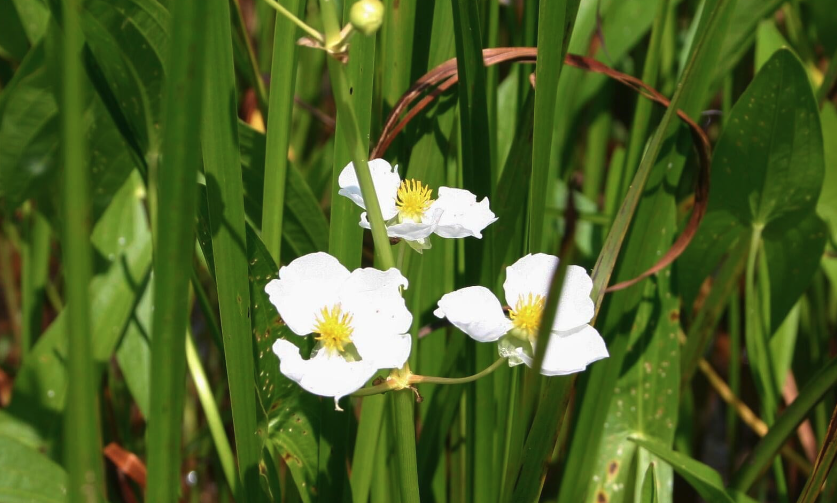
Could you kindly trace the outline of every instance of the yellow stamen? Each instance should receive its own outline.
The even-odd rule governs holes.
[[[534,295],[530,293],[526,299],[523,295],[520,295],[514,308],[510,310],[510,317],[516,330],[529,339],[537,335],[544,307],[544,297],[540,295]]]
[[[431,198],[432,189],[422,184],[422,182],[410,179],[402,181],[397,192],[396,206],[397,206],[401,220],[410,220],[416,222],[420,222],[422,217],[433,202]]]
[[[352,342],[351,336],[353,332],[352,324],[352,317],[351,313],[343,313],[340,305],[338,303],[329,310],[327,306],[322,308],[313,331],[319,335],[314,339],[322,341],[325,348],[330,351],[336,350],[340,352],[346,351],[344,346]]]

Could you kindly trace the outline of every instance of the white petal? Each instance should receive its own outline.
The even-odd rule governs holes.
[[[435,212],[430,216],[423,219],[423,222],[415,222],[407,221],[400,223],[392,224],[387,226],[387,235],[391,237],[404,239],[410,241],[418,241],[429,237],[437,228],[439,218],[441,217],[441,212]],[[359,225],[366,229],[372,229],[368,219],[368,214],[364,211],[361,215]]]
[[[508,268],[504,288],[507,303],[513,308],[520,297],[527,299],[529,294],[540,295],[546,298],[552,278],[558,267],[559,259],[555,256],[540,253],[527,255]],[[578,266],[570,265],[567,269],[556,316],[553,325],[553,330],[566,331],[586,324],[594,317],[594,304],[590,297],[592,281],[586,270]]]
[[[547,296],[550,283],[559,262],[558,257],[541,253],[525,255],[506,269],[506,279],[503,285],[507,304],[513,308],[520,297],[527,298],[529,294]]]
[[[368,162],[373,181],[373,185],[376,191],[384,220],[389,220],[397,215],[396,202],[397,191],[400,185],[401,181],[397,171],[397,165],[394,169],[385,159],[375,159]],[[353,163],[349,163],[341,172],[338,179],[338,183],[340,187],[339,194],[349,198],[359,206],[366,209]]]
[[[303,389],[317,395],[332,397],[338,399],[360,389],[378,370],[364,361],[349,362],[337,355],[331,355],[324,351],[320,351],[312,358],[305,360],[300,356],[299,349],[291,343],[283,339],[277,339],[273,346],[273,351],[280,360],[280,370],[284,375],[298,383]]]
[[[338,289],[349,276],[349,271],[335,258],[322,251],[297,258],[279,270],[279,278],[271,281],[264,288],[270,299],[289,328],[298,335],[306,335],[312,332],[318,314],[323,307],[329,307],[336,303]]]
[[[340,289],[338,295],[344,311],[352,314],[353,340],[362,358],[367,358],[362,349],[382,338],[407,333],[412,323],[412,317],[400,292],[400,287],[408,287],[408,281],[395,267],[385,271],[368,268],[354,270]]]
[[[402,367],[407,360],[410,354],[412,346],[412,341],[409,334],[388,334],[376,336],[354,337],[353,341],[363,361],[378,369],[398,368]],[[369,335],[368,331],[363,333]]]
[[[438,227],[435,232],[439,235],[446,238],[462,238],[470,236],[482,238],[481,230],[497,220],[496,216],[489,208],[489,199],[485,198],[477,204],[475,194],[466,190],[446,187],[439,187],[438,198],[431,207],[431,211],[438,208],[443,211]]]
[[[595,313],[593,301],[590,296],[593,285],[592,280],[584,268],[572,265],[567,267],[565,279],[563,284],[557,312],[553,325],[553,331],[566,331],[585,325],[591,321]]]
[[[571,331],[553,332],[550,336],[541,371],[542,375],[564,375],[583,371],[589,364],[609,356],[604,340],[595,328],[589,325],[584,325]]]
[[[505,317],[500,303],[496,296],[487,288],[480,286],[471,286],[444,295],[438,302],[438,307],[433,313],[440,318],[446,318],[455,326],[472,338],[480,342],[489,342],[497,340],[512,328],[512,322]]]

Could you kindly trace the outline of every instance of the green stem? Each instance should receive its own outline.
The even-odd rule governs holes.
[[[303,21],[301,20],[275,0],[265,0],[266,3],[275,9],[281,14],[298,26],[301,29],[314,39],[322,44],[326,44],[322,34],[308,25]]]
[[[480,372],[470,376],[458,378],[451,378],[417,375],[418,374],[410,375],[407,381],[410,384],[420,384],[424,383],[433,384],[466,384],[477,380],[496,371],[506,360],[502,357]],[[399,385],[396,380],[388,380],[381,384],[361,389],[351,394],[351,396],[367,396],[382,393],[396,389]]]
[[[398,467],[398,481],[402,503],[420,503],[416,450],[414,411],[415,400],[412,390],[400,390],[391,398],[394,409],[395,433]]]
[[[95,380],[95,368],[91,349],[90,296],[89,288],[92,266],[90,238],[90,195],[85,132],[81,126],[85,104],[84,81],[80,51],[84,42],[79,19],[81,0],[65,0],[63,7],[63,26],[64,32],[62,66],[63,73],[61,127],[64,168],[64,267],[67,297],[72,299],[67,308],[68,347],[67,368],[68,380],[67,407],[64,424],[65,452],[64,458],[68,473],[68,502],[98,501],[105,497],[103,471],[98,423],[99,419]]]
[[[506,358],[501,357],[484,370],[476,374],[470,376],[459,378],[449,378],[428,376],[414,375],[410,377],[410,382],[418,384],[421,383],[448,384],[463,384],[472,382],[492,373],[499,368],[506,360]]]
[[[235,460],[217,404],[209,381],[200,360],[191,335],[186,336],[186,355],[188,367],[206,418],[207,424],[212,438],[226,479],[233,494],[238,494],[238,478],[236,474]]]
[[[333,58],[328,58],[328,67],[340,119],[345,121],[344,138],[351,155],[370,223],[376,254],[382,269],[386,270],[394,267],[395,263],[378,200],[369,168],[366,142],[362,140],[356,115],[351,101],[345,68],[341,63]],[[321,0],[321,10],[328,34],[327,38],[331,41],[333,34],[329,30],[329,26],[338,28],[336,37],[339,37],[339,26],[336,22],[336,14],[333,0]]]

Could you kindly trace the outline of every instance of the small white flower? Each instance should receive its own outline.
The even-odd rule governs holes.
[[[540,253],[526,256],[507,268],[504,288],[506,300],[510,308],[509,319],[504,314],[500,302],[489,289],[479,286],[468,287],[443,295],[434,314],[440,318],[446,318],[455,326],[479,342],[499,341],[498,347],[500,355],[509,359],[510,367],[522,363],[532,366],[544,304],[551,280],[558,267],[559,259],[554,256]],[[541,371],[545,375],[562,375],[583,371],[588,364],[609,356],[604,340],[589,323],[594,314],[594,306],[590,296],[593,281],[582,267],[568,266]]]
[[[445,238],[482,237],[481,231],[497,219],[489,207],[488,197],[477,203],[475,195],[467,190],[444,187],[439,187],[437,200],[431,199],[432,190],[421,182],[414,180],[401,180],[396,167],[392,167],[388,162],[382,159],[376,159],[369,162],[370,172],[389,236],[403,239],[418,250],[429,248],[428,236],[433,233]],[[339,194],[347,197],[366,210],[353,164],[349,163],[339,175],[338,182],[340,187]],[[361,214],[360,225],[365,228],[370,228],[366,212]]]
[[[325,253],[320,252],[306,255],[281,268],[277,278],[266,284],[265,291],[287,325],[298,336],[313,334],[318,342],[307,360],[302,358],[298,347],[288,340],[278,338],[273,345],[273,350],[280,360],[280,371],[308,391],[317,395],[334,397],[336,408],[339,399],[359,389],[380,369],[401,367],[410,355],[411,339],[407,332],[412,322],[412,316],[406,307],[399,289],[408,285],[407,279],[395,268],[384,271],[369,268],[357,269],[351,273],[335,258]]]

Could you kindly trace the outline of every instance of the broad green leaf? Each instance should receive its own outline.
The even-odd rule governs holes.
[[[149,409],[151,358],[150,351],[151,321],[153,302],[153,276],[148,282],[143,293],[136,306],[115,355],[127,386],[143,417],[148,417]]]
[[[720,475],[712,468],[652,440],[637,436],[631,438],[631,441],[669,463],[677,473],[687,481],[698,493],[704,500],[716,503],[733,503],[733,500],[724,488],[723,482]]]
[[[116,124],[127,129],[123,134],[135,149],[139,150],[146,162],[156,162],[160,146],[160,112],[162,96],[162,85],[167,54],[169,14],[161,4],[152,0],[120,0],[114,1],[86,0],[82,18],[82,24],[92,59],[89,63],[88,74],[105,101]]]
[[[62,503],[67,501],[67,477],[64,470],[42,453],[8,436],[0,434],[0,501],[7,503]]]
[[[646,283],[643,299],[638,306],[629,337],[627,353],[620,377],[612,391],[613,396],[604,427],[601,444],[588,494],[612,503],[634,501],[639,498],[645,472],[656,464],[659,496],[664,502],[672,498],[672,476],[671,467],[643,449],[638,449],[630,439],[633,435],[653,439],[664,445],[671,445],[674,439],[680,393],[679,350],[679,312],[678,301],[670,292],[670,271],[667,270],[654,281]],[[634,488],[632,492],[623,488]]]
[[[251,322],[255,338],[256,366],[256,387],[258,394],[259,417],[267,431],[266,440],[273,443],[291,471],[295,483],[305,502],[316,501],[318,460],[319,400],[279,372],[279,361],[271,349],[275,339],[282,337],[300,346],[304,356],[310,351],[310,338],[302,338],[293,333],[283,324],[265,292],[266,283],[277,276],[278,268],[264,245],[252,229],[248,226],[247,235],[251,309]]]
[[[822,185],[824,168],[822,136],[818,114],[806,73],[797,59],[789,50],[780,50],[768,61],[733,109],[715,151],[709,204],[706,217],[690,247],[681,259],[681,279],[687,303],[693,298],[698,286],[715,267],[726,250],[731,250],[740,239],[748,240],[753,228],[764,227],[763,236],[770,278],[770,327],[777,327],[805,289],[817,267],[825,239],[824,226],[814,212]]]
[[[35,46],[39,42],[46,31],[50,15],[50,12],[45,2],[26,0],[12,0],[22,25],[31,46]]]
[[[91,341],[95,360],[100,366],[108,361],[128,322],[149,275],[151,258],[151,240],[145,215],[138,177],[134,176],[129,179],[115,196],[114,201],[94,228],[91,238],[97,258],[96,269],[99,271],[90,284],[92,325]],[[59,417],[65,406],[67,374],[65,366],[67,338],[66,315],[62,312],[36,343],[17,375],[14,399],[6,411],[12,416],[28,421],[38,432],[37,448],[58,448],[54,444],[59,428]],[[0,419],[0,434],[6,431],[7,423]]]
[[[0,197],[4,198],[7,209],[14,209],[28,198],[43,196],[42,210],[52,221],[61,217],[57,207],[59,185],[55,182],[59,163],[59,135],[58,108],[55,97],[55,82],[46,60],[44,47],[42,43],[31,49],[12,80],[0,96]],[[82,126],[87,130],[93,221],[97,220],[110,202],[114,194],[123,184],[136,163],[126,143],[119,134],[100,99],[91,95]]]

